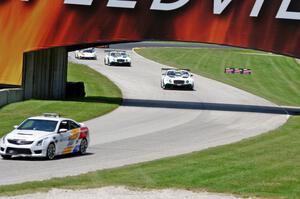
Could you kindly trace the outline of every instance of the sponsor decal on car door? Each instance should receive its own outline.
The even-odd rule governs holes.
[[[63,154],[65,154],[72,153],[74,148],[78,142],[78,141],[80,134],[80,129],[78,128],[74,129],[73,129],[68,132],[70,132],[69,135],[67,145],[68,146],[64,149]]]
[[[66,120],[65,120],[60,123],[59,130],[63,129],[67,129],[67,131],[63,133],[59,133],[59,135],[57,141],[58,141],[57,144],[57,149],[59,154],[66,154],[65,151],[65,150],[67,147],[69,142],[69,138],[71,135],[69,124],[70,123]]]

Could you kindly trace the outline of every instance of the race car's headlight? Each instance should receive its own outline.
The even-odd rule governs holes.
[[[189,82],[189,80],[186,80],[187,85]]]
[[[6,135],[4,135],[1,139],[1,141],[4,145],[5,143],[5,141]]]
[[[44,140],[42,139],[43,140],[39,140],[36,145],[37,146],[42,146]]]
[[[37,146],[42,146],[45,140],[49,139],[48,138],[44,138],[44,139],[39,140],[36,145]]]
[[[169,83],[172,83],[172,81],[173,80],[169,79]]]

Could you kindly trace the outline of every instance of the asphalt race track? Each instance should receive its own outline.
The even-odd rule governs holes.
[[[71,61],[85,64],[107,76],[121,88],[125,99],[123,106],[111,113],[99,118],[85,122],[91,130],[91,144],[87,155],[62,157],[52,161],[48,161],[19,158],[11,160],[0,160],[0,185],[18,183],[27,181],[40,180],[71,175],[75,175],[105,168],[110,168],[187,153],[234,142],[269,131],[278,127],[285,123],[288,117],[285,110],[263,99],[233,87],[199,76],[195,76],[195,91],[171,90],[161,90],[160,85],[161,65],[145,59],[130,51],[133,61],[132,67],[104,66],[103,61],[104,53],[103,49],[97,49],[98,55],[98,60],[75,60],[73,52],[68,55]]]

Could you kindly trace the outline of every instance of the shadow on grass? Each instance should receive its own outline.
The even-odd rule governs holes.
[[[44,99],[45,101],[49,101],[66,102],[78,102],[95,103],[102,103],[111,104],[122,105],[123,99],[119,97],[111,97],[93,96],[88,96],[90,97],[74,98],[68,98],[60,100],[58,99]],[[7,106],[8,105],[3,105],[5,106],[0,106],[0,110]],[[42,99],[29,99],[32,100],[44,100]],[[17,103],[21,103],[23,102],[19,102]],[[22,101],[25,102],[27,101]]]
[[[96,103],[103,103],[112,104],[121,105],[123,101],[123,99],[119,97],[111,97],[95,96],[87,96],[89,97],[75,98],[67,98],[64,100],[62,101],[79,102]]]

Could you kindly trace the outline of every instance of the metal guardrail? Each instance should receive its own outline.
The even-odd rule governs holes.
[[[23,101],[24,97],[23,90],[22,88],[13,88],[9,89],[0,89],[0,107],[1,107],[8,104],[16,102]]]

